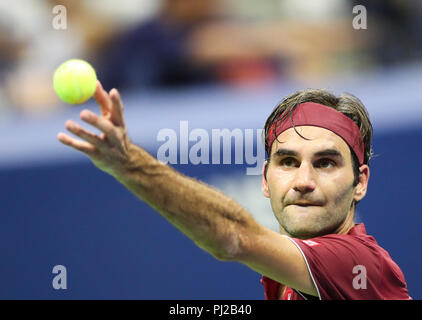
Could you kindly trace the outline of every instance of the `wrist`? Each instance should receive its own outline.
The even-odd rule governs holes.
[[[117,179],[121,181],[129,182],[132,180],[139,182],[139,177],[144,176],[153,175],[157,173],[157,170],[162,171],[165,165],[161,163],[144,149],[131,142],[130,141],[127,145],[126,151],[124,156],[118,167],[115,169],[112,175]]]

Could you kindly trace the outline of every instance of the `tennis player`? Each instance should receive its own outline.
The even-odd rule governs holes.
[[[110,174],[138,197],[147,203],[202,248],[219,260],[240,262],[261,274],[266,299],[298,300],[309,299],[410,299],[403,273],[387,252],[367,233],[363,224],[354,224],[355,207],[366,195],[370,172],[372,127],[366,110],[360,100],[351,95],[335,96],[325,90],[306,90],[297,92],[285,98],[274,110],[265,123],[265,145],[268,155],[262,175],[262,188],[264,196],[270,199],[272,208],[280,226],[279,233],[258,224],[245,209],[229,197],[199,181],[185,176],[159,161],[129,139],[123,114],[123,105],[118,90],[112,89],[108,94],[98,82],[94,96],[101,110],[101,117],[86,109],[81,112],[80,119],[102,131],[98,136],[68,119],[65,128],[81,139],[75,139],[64,133],[59,133],[57,137],[62,143],[86,154],[98,168]]]

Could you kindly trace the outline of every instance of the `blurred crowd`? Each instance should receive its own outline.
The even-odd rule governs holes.
[[[422,1],[378,0],[268,0],[264,1],[248,0],[64,0],[16,0],[11,2],[0,1],[0,119],[2,112],[33,113],[44,112],[57,108],[60,104],[52,88],[53,72],[61,63],[70,58],[84,58],[92,64],[106,89],[117,88],[121,90],[169,90],[195,86],[212,85],[254,87],[286,81],[294,81],[309,86],[322,78],[340,74],[350,74],[419,61],[422,57]],[[355,30],[351,24],[355,15],[352,10],[355,5],[363,5],[367,10],[367,29]],[[65,30],[56,30],[52,24],[55,14],[52,8],[62,4],[66,9],[67,26]]]

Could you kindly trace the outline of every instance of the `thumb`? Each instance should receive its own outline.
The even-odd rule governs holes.
[[[96,89],[94,93],[94,98],[100,107],[103,118],[110,114],[111,110],[111,107],[112,103],[109,96],[105,90],[103,88],[99,80],[97,80],[97,84]]]

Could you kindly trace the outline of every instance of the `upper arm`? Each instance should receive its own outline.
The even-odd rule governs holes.
[[[242,235],[242,248],[241,253],[237,260],[245,264],[254,270],[280,283],[307,294],[318,296],[317,290],[308,268],[306,260],[298,246],[291,239],[263,226],[257,225],[253,233]]]

